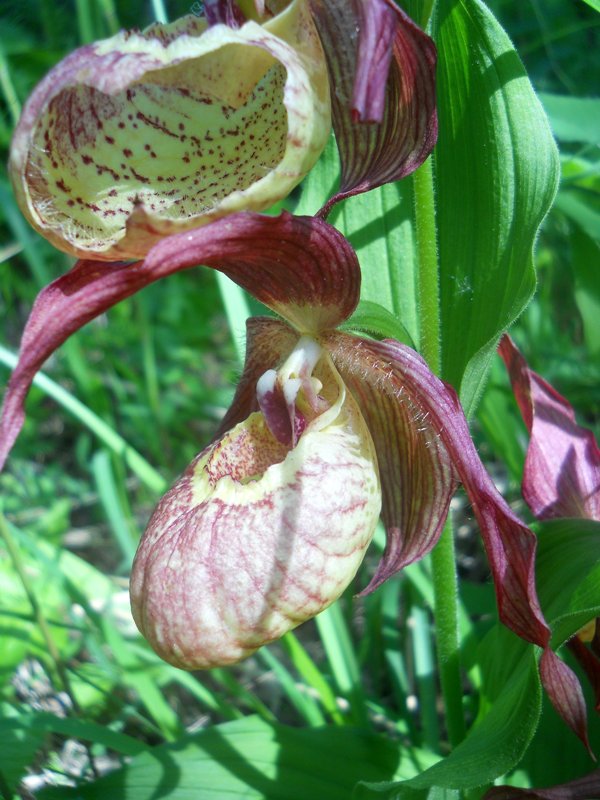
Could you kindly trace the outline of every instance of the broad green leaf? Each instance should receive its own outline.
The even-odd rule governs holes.
[[[600,0],[583,0],[585,3],[598,12],[600,12]]]
[[[535,528],[539,538],[539,547],[536,568],[538,591],[543,610],[552,627],[554,645],[559,646],[574,634],[589,620],[600,615],[600,522],[583,519],[561,519],[536,523]]]
[[[357,252],[362,272],[361,300],[377,304],[396,316],[400,323],[400,333],[403,329],[414,343],[418,337],[418,325],[413,218],[413,201],[411,183],[405,180],[348,199],[334,208],[328,220],[348,238]],[[332,195],[337,186],[339,171],[339,159],[332,139],[318,163],[303,182],[298,202],[289,206],[295,214],[314,214],[328,197]],[[408,343],[405,338],[399,340]]]
[[[532,250],[537,231],[555,195],[559,171],[556,148],[544,113],[509,38],[484,4],[478,0],[440,0],[435,7],[431,28],[438,47],[438,102],[440,133],[435,155],[436,200],[440,266],[443,377],[458,388],[467,413],[473,411],[499,334],[513,322],[531,298],[535,285]]]
[[[583,324],[584,339],[591,355],[600,355],[600,327],[597,322],[600,317],[600,244],[575,226],[571,234],[571,260],[576,282],[575,291],[575,300],[581,316]]]
[[[535,649],[498,623],[487,635],[481,646],[481,660],[484,676],[479,717],[466,739],[447,757],[419,775],[402,784],[363,788],[359,798],[385,797],[397,800],[431,800],[430,789],[467,789],[483,785],[514,768],[521,761],[536,731],[542,707],[542,693],[535,660]],[[546,616],[553,628],[555,646],[559,646],[574,634],[588,620],[600,614],[600,523],[587,520],[556,520],[537,524],[539,551],[536,567],[540,598]]]
[[[351,728],[337,727],[304,730],[269,724],[255,717],[211,727],[197,734],[187,736],[174,743],[160,746],[133,758],[129,765],[93,783],[74,789],[47,789],[38,795],[42,800],[77,798],[84,800],[115,798],[122,800],[151,800],[159,796],[188,800],[217,797],[271,800],[306,800],[310,798],[326,798],[330,800],[347,800],[358,780],[381,781],[394,777],[401,753],[396,745],[384,737],[364,733]],[[415,769],[407,757],[406,774]]]
[[[361,299],[379,304],[395,315],[414,342],[418,342],[418,322],[417,289],[412,183],[404,180],[349,199],[342,203],[339,213],[333,213],[330,221],[347,236],[357,252],[362,271]]]
[[[571,188],[562,188],[556,199],[556,207],[573,221],[589,236],[600,241],[600,197],[594,193],[574,187]]]
[[[343,330],[354,331],[367,334],[376,338],[391,338],[415,348],[413,340],[409,333],[397,317],[380,304],[366,300],[362,300],[356,310],[348,320],[339,327]]]
[[[539,97],[548,116],[553,132],[557,139],[564,142],[584,142],[595,144],[600,143],[600,99],[565,96],[547,93],[540,93]]]

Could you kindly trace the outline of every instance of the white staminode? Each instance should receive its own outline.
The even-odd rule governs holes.
[[[322,383],[316,378],[312,377],[312,373],[323,354],[322,346],[309,336],[302,336],[289,356],[279,370],[270,369],[263,374],[257,382],[256,390],[259,400],[274,390],[277,380],[280,383],[286,403],[290,407],[294,405],[300,389],[304,388],[309,402],[322,389]]]

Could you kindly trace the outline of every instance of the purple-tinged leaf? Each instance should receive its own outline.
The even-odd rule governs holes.
[[[587,676],[593,691],[595,699],[595,711],[600,713],[600,660],[592,650],[587,648],[583,641],[579,636],[575,636],[568,642],[568,646]]]
[[[500,786],[489,789],[484,796],[482,800],[598,800],[600,796],[600,768],[585,776],[566,783],[546,788],[521,789],[510,786]]]
[[[585,745],[592,758],[596,760],[589,743],[587,731],[587,715],[585,699],[578,679],[574,672],[547,646],[542,655],[540,661],[540,677],[552,703],[559,714]]]
[[[58,248],[78,257],[108,260],[142,258],[161,237],[196,227],[218,217],[244,210],[262,210],[286,196],[316,162],[330,135],[329,85],[325,58],[306,1],[298,0],[288,10],[261,26],[253,21],[235,29],[224,24],[206,28],[206,20],[190,16],[169,25],[154,24],[144,33],[123,31],[113,38],[82,47],[57,65],[36,88],[26,104],[11,145],[10,170],[18,203],[30,223]]]
[[[207,21],[210,26],[217,24],[225,24],[233,28],[239,28],[244,24],[245,19],[243,14],[235,0],[204,0],[204,13]]]
[[[591,431],[581,427],[576,423],[574,411],[566,399],[529,367],[523,356],[506,334],[500,342],[499,352],[508,370],[515,396],[525,423],[530,433],[530,440],[525,462],[522,489],[523,495],[535,516],[540,519],[578,517],[600,520],[600,451]]]
[[[388,539],[382,561],[367,591],[372,590],[400,569],[431,550],[440,534],[457,476],[463,484],[476,515],[492,571],[500,620],[522,638],[544,648],[542,680],[551,700],[563,718],[587,746],[585,706],[581,707],[577,694],[581,692],[575,676],[550,650],[550,631],[539,604],[535,584],[536,536],[515,515],[497,490],[481,461],[473,443],[467,422],[454,389],[435,376],[421,357],[410,348],[391,340],[374,342],[335,332],[322,339],[349,389],[353,392],[372,434],[380,466],[383,497],[383,513]]]
[[[264,303],[286,318],[302,332],[332,327],[348,317],[357,304],[360,288],[360,272],[354,252],[342,235],[325,221],[308,217],[294,217],[286,213],[278,217],[268,217],[246,211],[214,222],[192,232],[166,238],[154,247],[143,262],[107,264],[103,262],[80,261],[71,271],[43,289],[36,300],[22,338],[19,362],[12,376],[6,393],[0,425],[0,470],[22,426],[24,417],[23,404],[33,378],[44,362],[70,335],[117,303],[149,284],[178,271],[202,264],[222,271]]]
[[[435,97],[435,77],[436,49],[431,39],[390,0],[311,0],[315,21],[324,46],[331,78],[333,123],[341,159],[342,170],[340,190],[319,213],[325,216],[333,205],[344,198],[401,178],[413,172],[429,155],[437,139],[437,119]]]

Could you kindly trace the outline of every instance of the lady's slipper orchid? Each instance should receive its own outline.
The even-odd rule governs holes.
[[[130,591],[134,620],[156,651],[167,661],[188,670],[234,663],[327,607],[343,592],[359,567],[373,535],[382,507],[377,462],[371,437],[358,408],[328,356],[314,340],[303,336],[279,370],[266,373],[256,386],[260,411],[254,412],[199,455],[156,508],[137,552],[131,576]]]
[[[189,16],[169,25],[155,24],[144,32],[122,32],[112,38],[80,48],[55,67],[37,87],[25,107],[11,146],[10,170],[18,202],[29,222],[58,248],[78,257],[106,260],[143,257],[161,237],[198,226],[239,210],[263,210],[285,197],[315,163],[329,138],[333,99],[334,123],[342,160],[342,186],[330,203],[414,171],[430,152],[437,133],[434,80],[435,50],[432,42],[389,0],[273,0],[266,2],[215,0],[206,4],[206,19]]]
[[[244,212],[160,241],[141,262],[104,267],[101,263],[83,261],[40,293],[24,333],[20,359],[9,386],[0,423],[1,465],[22,425],[24,399],[34,375],[47,357],[72,333],[122,299],[164,276],[200,263],[219,269],[285,319],[260,318],[249,320],[246,365],[232,405],[224,419],[215,444],[199,456],[160,506],[141,544],[132,582],[133,609],[145,634],[160,652],[184,668],[234,659],[272,639],[336,597],[351,578],[372,532],[379,470],[387,547],[367,591],[430,551],[439,537],[452,495],[461,480],[471,500],[491,563],[501,619],[523,638],[542,647],[541,675],[549,693],[561,691],[577,678],[550,648],[550,634],[537,601],[534,577],[535,535],[511,512],[482,465],[454,390],[435,376],[416,352],[392,340],[377,342],[334,330],[353,312],[359,299],[360,271],[356,256],[342,235],[320,218],[282,216],[275,218]],[[229,595],[236,601],[243,595],[251,598],[249,613],[224,610]],[[335,483],[324,497],[313,481],[315,469],[322,483],[330,469]],[[336,544],[326,535],[321,514],[342,516],[329,532],[340,539]],[[252,535],[234,527],[245,514],[259,523]],[[252,502],[286,510],[280,514],[255,516]],[[174,585],[175,566],[183,571],[183,589]],[[232,528],[221,522],[231,512]],[[296,503],[298,514],[286,513]],[[325,463],[329,451],[335,463]],[[193,631],[193,643],[184,630]]]
[[[524,358],[506,334],[500,342],[499,352],[508,370],[516,399],[530,436],[524,469],[522,490],[524,498],[535,516],[540,519],[579,517],[600,520],[600,450],[591,431],[577,425],[574,412],[569,402],[539,375],[529,368]]]
[[[560,518],[585,518],[600,521],[600,452],[592,431],[577,425],[574,411],[569,402],[538,374],[530,369],[525,359],[509,336],[502,337],[498,351],[507,368],[519,409],[530,435],[523,474],[522,493],[533,514],[540,520]],[[595,697],[595,709],[600,713],[600,619],[594,619],[569,642],[569,646],[589,678]],[[569,702],[580,707],[578,713],[580,729],[585,717],[585,707],[582,696],[574,700],[572,695]]]

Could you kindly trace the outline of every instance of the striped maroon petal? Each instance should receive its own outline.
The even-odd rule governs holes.
[[[472,440],[467,422],[454,389],[433,374],[423,359],[410,348],[392,340],[376,342],[335,332],[323,339],[341,375],[357,401],[372,434],[380,468],[383,497],[383,515],[388,539],[382,561],[366,591],[370,591],[406,565],[430,551],[439,537],[458,478],[463,483],[478,522],[493,576],[500,620],[523,639],[544,648],[541,665],[541,680],[556,709],[589,749],[585,708],[576,676],[550,649],[550,631],[539,604],[535,584],[536,536],[515,515],[495,487],[480,459]]]
[[[357,401],[371,433],[377,453],[383,497],[382,517],[386,527],[387,537],[386,549],[377,570],[365,592],[372,591],[399,570],[427,554],[438,540],[458,479],[447,448],[439,436],[435,421],[427,412],[410,382],[411,375],[427,369],[418,355],[407,347],[402,354],[404,362],[400,365],[384,345],[336,332],[328,335],[324,342],[345,382]],[[405,370],[410,379],[405,380]]]
[[[345,198],[401,178],[413,172],[429,155],[437,139],[437,118],[435,96],[436,49],[431,39],[391,0],[310,0],[314,18],[326,53],[332,86],[333,123],[341,158],[342,172],[339,192],[319,212],[325,216],[334,204]]]
[[[245,23],[245,18],[235,0],[204,0],[204,14],[207,21],[210,26],[217,24],[227,24],[229,27],[238,28]]]
[[[339,232],[322,220],[285,214],[278,217],[268,217],[249,212],[243,212],[214,222],[195,231],[166,238],[153,248],[143,262],[110,264],[94,261],[79,261],[70,272],[53,282],[38,295],[23,334],[19,362],[8,385],[0,421],[0,470],[24,422],[23,405],[33,378],[44,362],[70,335],[120,301],[132,295],[147,285],[178,271],[202,264],[222,271],[272,309],[283,316],[302,332],[316,331],[336,325],[351,314],[357,304],[360,288],[360,272],[354,251]]]
[[[600,713],[600,660],[594,652],[586,646],[578,634],[568,642],[568,646],[584,671],[589,681],[594,694],[595,702],[594,708],[596,712]]]
[[[540,376],[529,368],[526,361],[509,336],[505,335],[500,342],[499,353],[507,367],[515,396],[525,423],[530,433],[530,440],[525,463],[522,488],[523,495],[535,516],[540,519],[579,517],[600,520],[600,451],[591,431],[579,426],[576,422],[572,405]]]
[[[233,215],[191,232],[174,235],[157,244],[145,260],[146,269],[172,271],[201,264],[219,269],[263,303],[279,314],[300,332],[314,334],[337,326],[351,315],[359,301],[361,273],[356,254],[347,240],[335,228],[319,218],[292,215],[286,212],[277,217],[269,217],[247,212]]]
[[[510,786],[500,786],[489,789],[483,797],[483,800],[592,800],[600,798],[600,769],[596,769],[587,775],[569,782],[552,787],[542,788],[521,789]]]

